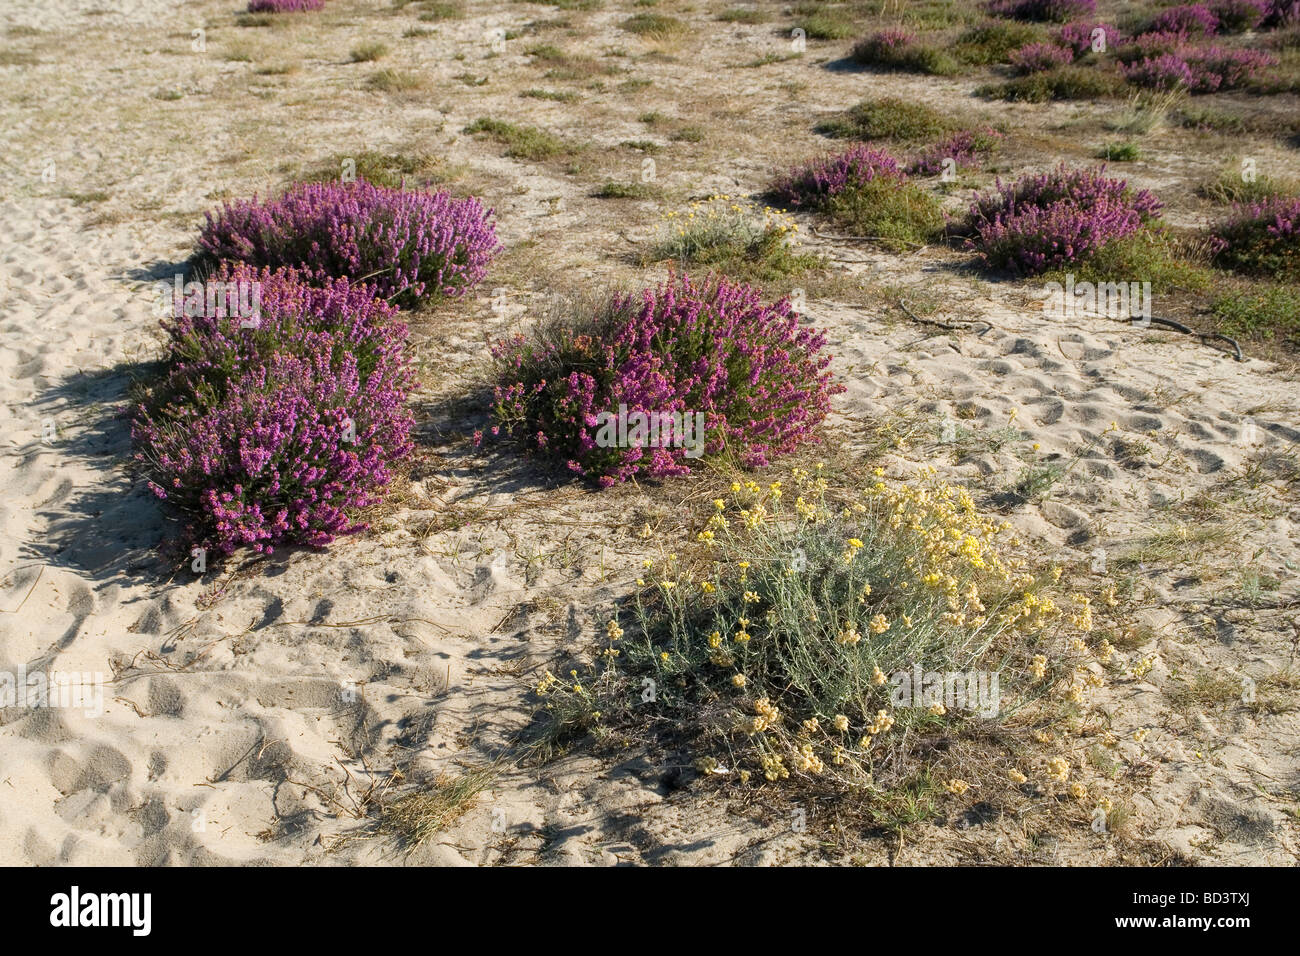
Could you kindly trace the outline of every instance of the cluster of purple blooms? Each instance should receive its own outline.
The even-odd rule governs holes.
[[[1012,51],[1009,56],[1010,65],[1019,73],[1026,74],[1048,71],[1071,63],[1076,58],[1073,50],[1051,42],[1032,42]]]
[[[1065,22],[1095,15],[1096,0],[992,0],[986,6],[987,11],[994,16],[1029,21]]]
[[[833,197],[848,189],[861,186],[880,178],[902,180],[902,174],[896,159],[885,151],[858,144],[842,152],[821,158],[793,168],[774,183],[770,190],[774,199],[784,205],[796,208],[817,208]]]
[[[345,279],[309,280],[293,270],[258,270],[242,264],[220,267],[212,281],[260,283],[260,313],[254,321],[216,309],[164,318],[167,339],[166,372],[135,408],[132,428],[137,460],[149,477],[149,487],[185,520],[181,543],[223,555],[245,546],[268,552],[279,542],[319,546],[362,527],[351,516],[371,503],[390,480],[392,465],[410,453],[411,418],[405,403],[413,376],[406,350],[406,329],[393,306],[374,297],[369,287]]]
[[[250,0],[247,9],[249,13],[269,12],[273,13],[284,12],[299,12],[321,10],[324,6],[324,0]]]
[[[701,452],[705,456],[729,452],[746,467],[759,467],[815,438],[814,430],[830,410],[830,397],[844,389],[832,381],[824,334],[802,324],[787,298],[767,305],[756,288],[719,278],[696,284],[683,274],[635,295],[617,296],[585,329],[557,328],[551,336],[532,339],[520,335],[496,343],[491,350],[500,370],[495,393],[493,435],[506,432],[605,487],[631,479],[688,474],[691,468],[687,450],[664,442],[651,447],[605,447],[597,440],[600,423],[618,410],[647,416],[702,415]]]
[[[499,249],[491,214],[473,197],[457,200],[448,193],[387,188],[359,180],[351,183],[304,183],[273,200],[252,199],[225,205],[215,217],[210,213],[199,239],[200,252],[215,261],[240,261],[259,266],[296,268],[318,278],[346,276],[373,285],[376,294],[405,307],[440,296],[456,297],[480,281]]]
[[[1215,13],[1203,4],[1188,4],[1165,9],[1152,20],[1152,32],[1179,33],[1190,35],[1214,35],[1219,30],[1219,18]]]
[[[1119,30],[1109,24],[1088,22],[1072,22],[1064,25],[1059,32],[1060,44],[1070,49],[1077,60],[1092,51],[1094,44],[1094,34],[1103,41],[1105,50],[1112,50],[1120,44],[1122,36]]]
[[[1024,177],[1009,186],[997,181],[994,192],[978,195],[970,210],[968,226],[972,234],[967,243],[986,266],[1022,275],[1032,275],[1089,257],[1111,242],[1136,234],[1159,215],[1162,205],[1148,190],[1132,191],[1123,180],[1105,177],[1105,168],[1071,170],[1063,164],[1051,171]]]
[[[1275,56],[1263,50],[1206,46],[1183,48],[1146,57],[1120,66],[1125,78],[1141,86],[1164,90],[1184,88],[1193,93],[1209,93],[1237,88],[1253,80],[1279,62]]]
[[[1005,137],[991,127],[979,130],[960,130],[923,149],[912,159],[906,170],[909,175],[928,176],[936,175],[943,169],[945,160],[951,159],[958,170],[977,166],[980,159],[997,148],[998,143]]]
[[[1211,244],[1216,263],[1239,271],[1275,277],[1290,281],[1300,280],[1300,197],[1275,197],[1258,203],[1234,204],[1228,215],[1211,229]]]
[[[198,241],[198,262],[212,271],[209,284],[257,284],[260,294],[259,316],[228,315],[224,303],[210,299],[194,311],[188,303],[163,322],[168,338],[164,375],[135,410],[133,436],[152,490],[185,519],[182,542],[223,555],[245,546],[268,551],[281,542],[318,546],[363,527],[354,517],[390,482],[393,466],[412,452],[406,396],[413,380],[406,348],[407,326],[397,319],[397,309],[439,296],[459,296],[480,281],[499,248],[490,212],[473,199],[455,200],[447,194],[386,188],[358,182],[297,185],[276,200],[236,202],[209,216]]]

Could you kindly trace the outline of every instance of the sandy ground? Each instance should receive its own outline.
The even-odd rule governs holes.
[[[825,434],[836,447],[906,479],[927,463],[970,488],[1075,574],[1088,575],[1101,554],[1121,574],[1144,628],[1126,656],[1156,658],[1150,674],[1109,688],[1098,703],[1117,735],[1136,814],[1123,841],[1009,818],[969,827],[928,826],[899,843],[793,832],[784,813],[687,787],[651,754],[568,757],[541,769],[505,766],[467,814],[410,857],[369,825],[378,795],[401,795],[493,758],[527,726],[538,670],[581,646],[631,579],[642,545],[629,531],[655,515],[671,525],[693,494],[688,482],[606,494],[552,482],[525,462],[475,449],[465,436],[482,423],[483,338],[522,326],[549,283],[640,278],[627,253],[674,197],[759,189],[773,167],[820,148],[810,122],[876,89],[943,97],[996,119],[1028,109],[965,99],[973,81],[861,76],[825,68],[842,45],[812,44],[807,58],[754,70],[734,66],[784,44],[769,26],[735,27],[686,11],[698,31],[659,53],[617,29],[631,4],[566,16],[569,27],[527,28],[561,16],[552,6],[472,3],[472,17],[428,25],[438,33],[403,40],[416,16],[375,4],[334,2],[328,17],[272,30],[234,27],[231,3],[124,2],[107,15],[91,0],[0,5],[7,46],[31,57],[0,67],[6,173],[0,186],[0,488],[0,672],[73,671],[105,675],[103,712],[15,706],[0,710],[0,862],[25,864],[384,863],[1050,862],[1089,865],[1123,861],[1294,865],[1300,845],[1300,713],[1296,707],[1300,396],[1290,364],[1232,358],[1193,339],[1095,317],[1048,321],[1026,287],[975,281],[939,249],[898,257],[856,243],[816,242],[850,284],[891,293],[809,297],[808,315],[830,331],[837,370],[848,387]],[[422,452],[398,502],[377,514],[373,531],[319,553],[296,551],[199,575],[164,565],[153,549],[166,527],[153,499],[126,474],[125,387],[157,350],[150,281],[172,275],[187,255],[203,212],[221,197],[274,188],[288,171],[362,149],[434,152],[457,188],[482,193],[496,208],[509,254],[489,286],[506,289],[511,307],[493,310],[492,291],[417,320]],[[707,127],[703,143],[669,142],[657,158],[665,202],[600,203],[587,197],[605,179],[633,179],[644,157],[617,144],[647,136],[636,116],[652,109]],[[590,142],[583,171],[506,159],[498,145],[459,132],[477,115],[502,115]],[[1200,144],[1168,134],[1132,174],[1141,185],[1175,188],[1217,168],[1241,144]],[[541,78],[523,51],[534,42],[627,53],[600,89]],[[1003,505],[1035,442],[1041,455],[1083,456],[1044,502]],[[1033,107],[1041,142],[1070,138],[1089,106]],[[424,90],[392,95],[367,91],[361,79],[383,65],[426,75]],[[1238,683],[1256,682],[1269,707],[1186,692],[1198,680]],[[899,296],[936,298],[947,330],[906,320],[894,305]],[[371,36],[393,48],[384,64],[348,64],[347,50]],[[520,99],[517,91],[538,86],[581,89],[577,103]],[[495,25],[526,33],[495,56],[482,38]],[[1261,141],[1255,152],[1294,169],[1294,155]],[[631,74],[654,80],[647,93],[618,90]],[[258,75],[256,67],[287,62],[296,72]],[[191,50],[191,29],[205,29],[206,52]],[[1191,201],[1171,213],[1193,222],[1201,211]]]

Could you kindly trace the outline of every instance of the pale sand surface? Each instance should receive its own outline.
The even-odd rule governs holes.
[[[1202,672],[1236,680],[1296,672],[1300,542],[1295,469],[1300,395],[1290,368],[1257,359],[1239,363],[1193,339],[1096,318],[1049,323],[1017,286],[982,283],[940,268],[946,252],[894,257],[860,245],[820,243],[847,272],[942,295],[941,319],[973,326],[953,334],[904,321],[884,302],[810,298],[808,314],[830,331],[836,369],[847,385],[826,437],[851,455],[875,446],[882,422],[909,439],[880,459],[888,474],[906,479],[925,463],[993,500],[1018,474],[1026,442],[1068,457],[1115,421],[1123,438],[1150,444],[1144,459],[1127,460],[1105,439],[1044,501],[1007,513],[1023,534],[1072,567],[1086,567],[1100,548],[1113,560],[1152,535],[1214,527],[1218,536],[1141,564],[1135,598],[1153,637],[1129,656],[1157,655],[1147,678],[1108,687],[1100,700],[1138,773],[1129,852],[1082,829],[1031,844],[1023,820],[920,830],[898,849],[879,839],[831,852],[762,811],[673,786],[650,754],[619,763],[576,755],[540,770],[509,768],[448,831],[409,857],[365,827],[365,791],[388,779],[395,793],[489,758],[527,726],[538,669],[585,642],[629,584],[645,547],[630,531],[652,516],[671,526],[692,506],[690,482],[606,494],[550,482],[524,462],[474,449],[464,436],[482,420],[468,395],[482,381],[483,337],[519,327],[543,284],[533,267],[575,282],[637,277],[624,253],[654,218],[653,203],[607,207],[585,198],[593,185],[554,167],[502,159],[500,147],[459,133],[473,117],[505,112],[608,147],[640,135],[636,114],[657,107],[719,129],[736,115],[735,141],[684,147],[659,160],[666,186],[691,194],[757,191],[774,165],[818,148],[808,117],[860,96],[866,83],[904,93],[919,79],[847,76],[802,62],[765,72],[716,68],[716,89],[691,72],[752,57],[773,43],[764,29],[714,31],[636,73],[683,80],[631,103],[596,92],[584,106],[517,99],[517,88],[541,84],[519,47],[486,62],[478,40],[489,23],[516,25],[556,15],[552,8],[493,2],[419,40],[399,39],[411,22],[375,5],[335,3],[337,20],[270,33],[230,27],[232,3],[123,3],[125,15],[87,16],[91,2],[0,5],[0,25],[40,28],[21,40],[39,62],[0,68],[6,174],[0,188],[0,488],[0,667],[107,673],[104,714],[10,708],[0,713],[0,862],[21,864],[813,862],[1060,862],[1092,865],[1127,859],[1292,865],[1297,861],[1300,711],[1178,705],[1172,691]],[[166,527],[154,499],[127,477],[128,426],[117,416],[134,365],[157,355],[149,282],[185,260],[202,214],[218,199],[277,184],[279,164],[318,162],[359,147],[397,152],[414,145],[444,156],[497,208],[503,241],[527,248],[476,296],[418,323],[422,457],[399,503],[380,514],[373,531],[320,552],[290,551],[239,573],[172,572],[152,550]],[[371,34],[437,80],[415,101],[361,92],[345,51]],[[1152,188],[1178,182],[1221,161],[1171,143],[1133,178]],[[616,27],[622,8],[578,17],[594,34],[566,45],[639,47]],[[1253,569],[1281,583],[1255,600],[1243,599],[1242,574]],[[1012,408],[1023,437],[993,452],[985,439],[1005,426]],[[257,78],[249,68],[269,60],[301,63],[298,73]],[[463,70],[502,73],[480,89],[450,79]],[[188,52],[190,23],[207,26],[208,55]],[[493,313],[490,286],[511,289],[511,310]],[[218,50],[247,43],[254,62],[223,60]],[[606,161],[632,178],[639,154]],[[956,443],[942,442],[941,422],[956,419]],[[1143,746],[1128,739],[1136,727],[1155,728]],[[54,183],[40,180],[47,157],[58,165]],[[777,78],[809,84],[794,98]],[[933,84],[956,95],[961,81]]]

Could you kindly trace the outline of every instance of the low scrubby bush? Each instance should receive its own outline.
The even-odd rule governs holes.
[[[1055,266],[1086,259],[1110,243],[1134,235],[1159,216],[1162,205],[1148,190],[1132,191],[1125,181],[1106,177],[1103,168],[1072,170],[1062,164],[1049,172],[1026,176],[1009,186],[998,182],[992,193],[977,195],[966,224],[971,234],[968,242],[986,266],[1024,275],[1037,274]]]
[[[1107,51],[1115,49],[1121,44],[1122,34],[1115,27],[1102,23],[1075,22],[1064,24],[1059,33],[1059,40],[1061,44],[1072,50],[1076,59],[1082,58],[1093,51],[1094,43]]]
[[[934,75],[951,75],[959,71],[959,65],[952,55],[935,47],[917,42],[916,36],[906,30],[892,29],[878,32],[857,43],[849,54],[856,62],[869,66]]]
[[[884,97],[858,103],[843,114],[819,124],[816,131],[832,137],[871,140],[882,139],[904,141],[929,140],[952,130],[955,124],[941,113],[924,104],[896,97]]]
[[[1022,74],[1037,73],[1054,69],[1072,63],[1075,58],[1073,51],[1063,46],[1046,42],[1036,42],[1017,49],[1010,54],[1009,61],[1015,71]]]
[[[492,434],[510,433],[532,449],[565,463],[569,469],[606,487],[626,480],[688,474],[701,458],[726,454],[745,467],[761,466],[815,438],[814,430],[830,409],[830,397],[843,389],[832,381],[824,334],[802,324],[786,298],[767,305],[756,289],[720,277],[695,283],[683,274],[637,295],[618,294],[596,303],[567,303],[529,338],[521,334],[496,343],[491,350],[498,367]]]
[[[744,281],[774,282],[821,267],[823,263],[818,256],[801,251],[797,239],[799,226],[790,215],[769,207],[762,207],[747,198],[718,195],[691,203],[687,208],[664,213],[657,235],[643,259],[643,264],[666,261],[683,270],[698,268],[721,272]]]
[[[1003,134],[991,128],[972,130],[961,130],[921,150],[908,165],[907,172],[911,175],[931,176],[939,174],[943,169],[945,160],[951,159],[957,169],[973,168],[985,156],[994,151],[1003,138]]]
[[[1215,264],[1241,272],[1293,281],[1300,280],[1300,197],[1274,197],[1257,203],[1235,204],[1225,218],[1210,228]]]
[[[1136,84],[1150,89],[1169,90],[1184,88],[1193,93],[1210,93],[1238,88],[1256,79],[1278,63],[1278,58],[1262,50],[1225,48],[1214,46],[1184,48],[1122,65],[1124,77]]]
[[[321,10],[324,6],[324,0],[249,0],[247,12],[254,13],[299,12]]]
[[[199,238],[199,256],[208,262],[235,261],[272,268],[293,267],[315,280],[342,277],[370,284],[376,294],[406,308],[443,296],[458,297],[477,284],[500,249],[490,211],[473,198],[455,199],[449,193],[387,188],[359,180],[351,183],[302,183],[273,200],[253,199],[226,204],[215,216],[210,213]]]
[[[896,178],[900,172],[897,160],[887,152],[863,145],[857,145],[843,152],[808,162],[792,169],[773,184],[769,190],[775,200],[790,207],[819,208],[828,199],[847,189],[863,185],[883,176]]]
[[[985,6],[989,13],[996,16],[1029,21],[1064,22],[1094,15],[1096,10],[1096,0],[992,0]]]
[[[168,341],[163,375],[136,403],[132,428],[136,457],[154,491],[184,522],[180,543],[226,554],[246,545],[267,552],[280,543],[319,546],[363,527],[356,512],[375,502],[397,462],[410,453],[411,418],[404,401],[413,379],[406,348],[406,329],[393,306],[374,298],[369,287],[340,279],[311,280],[291,270],[260,270],[237,264],[219,269],[207,282],[224,284],[255,283],[260,290],[259,313],[251,318],[210,302],[163,319]]]
[[[1215,0],[1210,4],[1210,8],[1218,20],[1220,33],[1239,33],[1255,29],[1263,22],[1268,15],[1272,6],[1271,0]]]
[[[1157,32],[1184,33],[1190,35],[1200,35],[1207,36],[1215,34],[1219,27],[1219,17],[1203,4],[1188,4],[1168,8],[1160,12],[1152,21],[1152,30]]]

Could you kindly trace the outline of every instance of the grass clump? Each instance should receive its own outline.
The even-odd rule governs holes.
[[[513,158],[535,161],[544,161],[571,154],[576,151],[576,147],[556,135],[535,127],[519,125],[487,117],[480,117],[464,129],[469,134],[485,133],[506,147],[506,155]]]
[[[440,159],[424,153],[400,154],[369,150],[364,150],[352,155],[337,154],[328,160],[308,168],[295,177],[295,182],[338,182],[350,177],[391,189],[397,189],[413,185],[425,186],[444,181],[447,173]]]
[[[1045,30],[1033,24],[995,20],[971,27],[959,35],[953,47],[953,55],[962,62],[972,65],[989,65],[1007,61],[1012,51],[1033,42],[1044,40],[1047,35]]]
[[[410,72],[390,69],[385,68],[370,75],[367,79],[366,84],[369,89],[380,92],[409,92],[423,88],[426,84],[425,78],[418,74]]]
[[[823,9],[799,19],[795,25],[797,29],[803,30],[807,38],[818,40],[842,40],[853,36],[856,31],[855,25],[848,16],[836,10],[827,10]]]
[[[475,769],[462,774],[445,775],[438,778],[429,789],[413,793],[383,806],[377,828],[378,832],[395,836],[410,853],[445,829],[474,805],[479,795],[491,786],[495,773],[489,769]]]
[[[1225,205],[1236,203],[1256,203],[1275,198],[1300,194],[1300,183],[1294,180],[1246,173],[1243,167],[1224,169],[1216,178],[1197,187],[1197,194],[1214,202]]]
[[[619,182],[609,181],[592,193],[594,197],[608,199],[635,199],[642,200],[658,198],[661,194],[661,190],[654,184],[634,182]]]
[[[753,788],[804,788],[878,809],[892,825],[928,818],[936,802],[959,806],[970,799],[993,800],[1030,780],[1046,791],[1097,800],[1064,756],[1046,754],[1034,760],[1010,738],[1034,730],[1045,740],[1062,709],[1081,714],[1104,672],[1084,665],[1092,656],[1115,658],[1108,643],[1091,648],[1092,610],[1088,596],[1055,593],[1052,573],[1032,574],[1010,543],[1009,525],[980,516],[967,492],[931,481],[896,486],[879,479],[860,489],[833,486],[818,473],[798,468],[768,486],[738,481],[692,522],[690,542],[670,543],[663,557],[646,561],[636,596],[605,624],[596,663],[575,683],[547,674],[537,688],[553,740],[583,733],[660,734],[703,776]]]
[[[579,100],[579,94],[573,91],[559,91],[536,88],[521,91],[520,97],[561,102],[573,102]]]
[[[751,25],[760,24],[768,21],[770,17],[767,11],[761,8],[732,7],[719,13],[717,19],[723,22],[738,23]]]
[[[620,26],[623,30],[651,40],[662,40],[674,37],[684,33],[689,29],[686,23],[674,17],[655,13],[639,13],[623,21]]]
[[[1136,143],[1128,142],[1118,142],[1114,143],[1108,143],[1098,149],[1095,155],[1101,159],[1118,162],[1128,162],[1137,161],[1141,156],[1141,149]]]
[[[452,19],[458,19],[464,16],[464,8],[461,3],[453,2],[440,2],[440,0],[428,0],[421,4],[420,20],[430,22]]]
[[[956,128],[952,121],[931,107],[895,97],[860,102],[840,116],[823,122],[817,126],[817,132],[836,138],[875,140],[918,141],[933,139]]]
[[[354,63],[372,62],[382,58],[388,53],[388,46],[381,42],[367,42],[354,47],[350,53],[350,60]]]
[[[644,263],[669,261],[683,268],[701,267],[752,282],[774,282],[822,268],[820,257],[799,251],[794,241],[799,227],[790,216],[769,208],[761,208],[751,201],[722,195],[695,202],[684,212],[670,211],[665,216]]]

